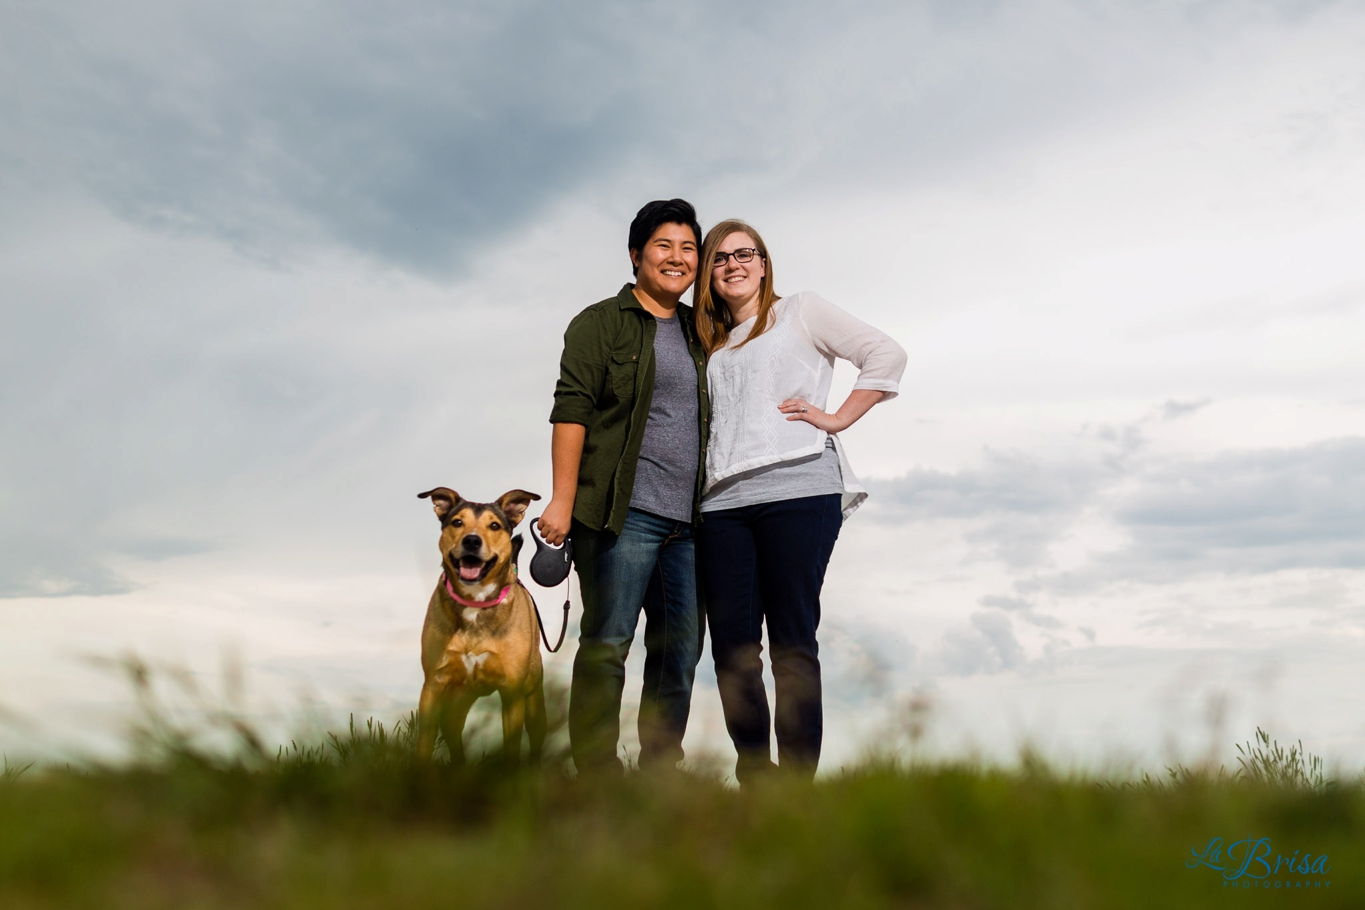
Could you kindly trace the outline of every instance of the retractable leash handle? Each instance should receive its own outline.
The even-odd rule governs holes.
[[[537,584],[546,588],[553,588],[564,582],[569,573],[572,556],[572,542],[567,537],[561,546],[555,547],[544,541],[538,530],[536,520],[530,523],[531,534],[536,550],[530,564],[530,574]]]
[[[530,575],[540,587],[553,588],[568,581],[572,555],[572,543],[567,537],[562,546],[555,547],[542,540],[537,527],[537,521],[533,520],[529,524],[536,551],[530,562]],[[545,648],[551,653],[557,652],[562,646],[566,634],[570,608],[570,587],[566,587],[566,597],[563,607],[563,622],[557,642],[553,647],[549,644],[544,625],[533,596],[532,599]]]

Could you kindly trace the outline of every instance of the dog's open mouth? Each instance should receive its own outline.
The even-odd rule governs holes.
[[[472,583],[480,581],[487,575],[497,560],[496,555],[485,563],[476,556],[467,555],[460,558],[458,562],[458,574],[461,581]]]

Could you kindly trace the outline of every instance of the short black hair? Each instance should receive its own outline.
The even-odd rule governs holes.
[[[674,223],[689,227],[694,233],[695,242],[700,246],[702,235],[694,207],[684,199],[677,198],[669,200],[657,200],[649,202],[641,208],[631,223],[628,236],[628,251],[641,251],[660,226],[664,224]],[[638,275],[638,266],[632,271]]]

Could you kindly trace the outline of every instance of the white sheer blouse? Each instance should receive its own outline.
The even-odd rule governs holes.
[[[804,421],[788,421],[777,405],[789,398],[800,398],[825,411],[836,357],[851,361],[861,371],[853,388],[886,392],[885,399],[895,397],[906,365],[906,353],[894,339],[813,293],[800,291],[774,303],[771,326],[751,343],[739,348],[755,322],[751,319],[733,328],[726,346],[712,353],[708,366],[708,383],[711,399],[711,422],[704,493],[721,481],[756,469],[822,452],[828,434]],[[844,482],[843,511],[847,518],[868,496],[854,475],[836,434],[833,438]]]

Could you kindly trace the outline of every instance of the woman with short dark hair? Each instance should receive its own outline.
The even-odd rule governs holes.
[[[698,604],[694,536],[708,419],[703,352],[689,307],[679,302],[696,279],[699,230],[694,208],[682,198],[648,202],[631,224],[626,245],[636,280],[578,314],[566,329],[552,412],[553,495],[537,524],[543,537],[555,546],[571,535],[583,606],[578,649],[574,661],[568,717],[570,745],[579,775],[620,773],[619,722],[627,659],[642,610],[646,617],[643,683],[638,721],[641,767],[673,767],[681,760],[696,666],[702,653],[702,615]]]
[[[824,574],[843,520],[867,497],[852,472],[837,436],[879,402],[895,396],[907,360],[904,350],[893,339],[809,291],[780,298],[774,293],[771,258],[759,233],[743,221],[726,220],[711,229],[703,242],[694,294],[698,336],[710,356],[707,369],[711,419],[699,532],[700,566],[714,659],[727,729],[739,756],[735,774],[742,785],[771,768],[770,726],[775,727],[779,767],[809,779],[816,772],[822,740],[822,694],[816,634]],[[835,357],[849,360],[861,370],[854,389],[835,412],[825,412]],[[766,622],[776,691],[776,717],[771,724],[762,675],[761,636]]]

